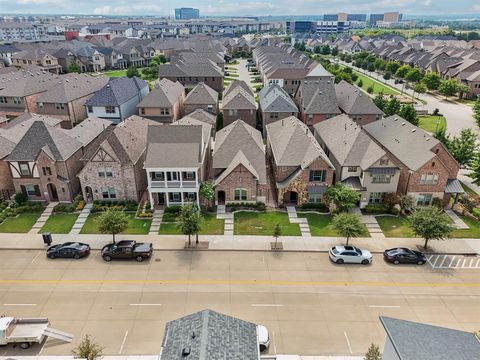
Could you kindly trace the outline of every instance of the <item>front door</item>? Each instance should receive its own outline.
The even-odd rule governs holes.
[[[291,191],[290,194],[290,203],[295,204],[297,203],[298,196],[296,192]]]
[[[49,183],[47,186],[48,191],[49,195],[50,201],[58,201],[58,195],[55,184]]]
[[[218,191],[218,205],[225,205],[225,191]]]
[[[158,204],[161,205],[165,205],[165,193],[158,193]]]

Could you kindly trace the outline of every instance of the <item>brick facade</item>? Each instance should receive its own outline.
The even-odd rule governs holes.
[[[236,115],[230,115],[229,111],[228,109],[224,109],[223,113],[224,119],[224,126],[227,126],[239,119],[243,120],[246,123],[255,128],[256,128],[256,110],[252,109],[238,109]]]
[[[192,88],[198,84],[198,83],[203,82],[207,85],[213,89],[218,92],[223,92],[223,77],[218,76],[214,77],[180,77],[170,76],[168,77],[160,77],[162,78],[166,78],[174,82],[178,81],[185,87]]]

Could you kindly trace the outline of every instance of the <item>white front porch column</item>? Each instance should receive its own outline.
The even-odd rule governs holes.
[[[178,171],[180,182],[180,187],[183,188],[183,182],[182,175],[182,171],[180,171],[179,173]],[[182,195],[183,197],[183,193],[182,191]],[[182,202],[183,204],[183,199]]]
[[[168,197],[169,193],[167,192],[165,192],[166,206],[169,207],[169,195]]]
[[[150,203],[151,207],[151,209],[154,209],[154,201],[152,192],[149,190],[148,189]]]
[[[199,196],[199,192],[197,189],[196,194],[196,201],[199,208],[200,208]]]
[[[180,191],[181,197],[181,203],[183,207],[184,204],[184,195],[183,191]]]

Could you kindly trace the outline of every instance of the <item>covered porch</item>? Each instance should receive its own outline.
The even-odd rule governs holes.
[[[178,191],[160,191],[150,190],[149,193],[150,202],[154,209],[162,209],[171,206],[182,206],[182,205],[195,203],[200,207],[199,200],[199,196],[198,191],[184,191],[186,190]]]

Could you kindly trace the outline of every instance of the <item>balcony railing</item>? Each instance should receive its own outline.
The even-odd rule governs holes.
[[[197,187],[197,182],[195,181],[186,181],[186,180],[181,182],[179,181],[166,181],[152,180],[151,183],[151,187],[154,188],[193,188]]]

